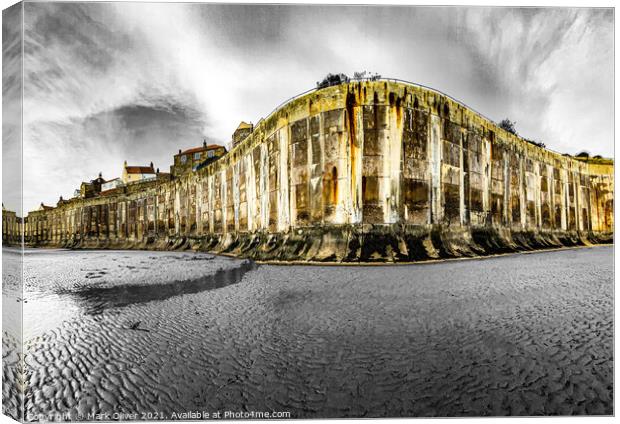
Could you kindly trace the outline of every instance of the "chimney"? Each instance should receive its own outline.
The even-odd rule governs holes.
[[[127,162],[125,159],[124,163],[124,167],[127,167]]]
[[[150,168],[153,168],[153,163],[151,160],[150,164]]]
[[[101,178],[102,178],[102,172],[99,172],[99,173],[98,177]]]
[[[181,149],[179,149],[178,153],[180,156],[181,152]]]
[[[159,174],[160,170],[159,172],[159,168],[157,168],[156,173]]]
[[[206,147],[207,146],[206,139],[203,139],[203,147]]]
[[[62,194],[59,199],[59,201],[63,201],[63,199]]]

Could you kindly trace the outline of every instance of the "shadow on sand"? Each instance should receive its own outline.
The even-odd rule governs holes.
[[[176,296],[201,292],[216,289],[240,282],[246,273],[259,267],[253,261],[245,261],[238,267],[227,269],[219,269],[213,274],[190,280],[177,280],[162,284],[122,285],[110,287],[89,287],[75,291],[62,291],[57,294],[71,295],[87,314],[94,315],[100,314],[106,309],[163,300]]]

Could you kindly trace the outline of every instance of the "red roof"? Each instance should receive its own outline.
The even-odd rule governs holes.
[[[215,144],[209,144],[211,145],[197,147],[186,150],[181,153],[182,154],[188,154],[217,149],[223,147],[223,146]]]
[[[125,169],[128,174],[155,174],[155,172],[153,168],[149,166],[126,166]]]

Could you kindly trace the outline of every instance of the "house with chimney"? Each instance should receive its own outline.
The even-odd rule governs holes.
[[[211,163],[226,154],[226,147],[216,144],[207,144],[205,139],[202,146],[193,148],[183,151],[179,150],[178,154],[174,155],[173,164],[170,168],[171,174],[176,177],[181,176],[193,171],[197,170],[199,166],[203,166],[207,163]]]
[[[102,177],[102,173],[100,172],[97,178],[92,180],[89,182],[82,182],[79,189],[76,189],[74,193],[74,197],[87,198],[93,197],[99,194],[102,190],[102,186],[106,181]]]
[[[148,166],[132,165],[128,165],[126,160],[124,162],[123,170],[121,178],[123,184],[151,179],[157,177],[157,173],[153,167],[152,161]]]

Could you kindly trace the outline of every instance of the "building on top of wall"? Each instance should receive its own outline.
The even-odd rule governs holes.
[[[2,241],[3,245],[9,245],[13,243],[17,243],[20,237],[19,226],[19,220],[15,212],[6,209],[2,202]]]
[[[232,139],[232,148],[238,144],[242,141],[249,135],[253,132],[253,124],[242,121],[237,128],[233,134]]]
[[[55,208],[52,206],[48,206],[41,202],[39,208],[38,207],[37,211],[42,211],[51,210]],[[62,200],[62,197],[61,198]]]
[[[76,197],[85,198],[89,198],[95,196],[96,193],[92,184],[87,182],[82,182],[80,186],[78,196]]]
[[[102,173],[100,172],[97,178],[88,182],[82,182],[79,189],[75,190],[74,197],[87,198],[93,197],[100,193],[102,185],[105,183],[105,179],[102,178]]]
[[[156,176],[157,180],[161,182],[164,181],[169,181],[172,179],[172,175],[170,173],[166,172],[160,172],[159,168],[157,168],[156,171]]]
[[[149,166],[131,166],[127,165],[127,161],[124,161],[123,171],[121,179],[124,184],[154,178],[157,176],[155,171],[153,167],[152,161]]]
[[[183,175],[196,170],[198,166],[206,162],[210,163],[226,154],[226,147],[216,144],[207,144],[205,139],[202,146],[193,148],[183,151],[179,150],[178,154],[175,155],[173,164],[170,169],[172,175],[176,177]]]
[[[113,190],[124,185],[123,182],[120,177],[116,177],[103,183],[101,187],[101,193],[107,192],[111,190]]]
[[[59,207],[63,205],[64,204],[69,203],[69,201],[64,199],[62,195],[61,195],[57,203],[56,207]]]

